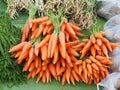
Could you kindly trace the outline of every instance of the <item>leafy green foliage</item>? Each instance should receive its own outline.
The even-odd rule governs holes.
[[[9,17],[8,14],[7,14],[3,12],[0,15],[0,82],[5,83],[11,83],[12,81],[12,84],[17,84],[25,80],[26,76],[25,78],[26,75],[23,74],[21,69],[10,56],[10,53],[8,52],[11,46],[12,47],[14,45],[15,45],[21,40],[19,40],[21,36],[20,29],[18,29],[13,26]]]

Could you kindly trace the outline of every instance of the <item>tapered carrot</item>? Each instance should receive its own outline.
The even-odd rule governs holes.
[[[80,43],[78,44],[73,46],[73,48],[84,48],[82,47],[86,44],[82,43]]]
[[[50,36],[49,34],[46,36],[45,37],[39,44],[37,48],[40,48],[46,44],[50,39],[51,34]]]
[[[79,31],[82,29],[74,24],[75,23],[70,22],[69,25],[74,29],[72,30]]]
[[[95,43],[94,46],[95,49],[97,50],[101,50],[99,46]]]
[[[72,74],[70,76],[70,81],[71,81],[74,86],[75,84],[75,80]]]
[[[45,46],[41,47],[40,51],[41,49],[41,56],[42,60],[44,60],[48,58],[47,55],[48,57],[47,53],[48,55],[48,49],[47,45],[43,45]]]
[[[47,27],[46,25],[43,31],[43,35],[46,35],[48,30],[50,27],[48,24]]]
[[[65,26],[66,26],[66,30],[69,34],[74,36],[75,34],[74,30],[72,28],[69,23],[66,23]]]
[[[62,24],[60,28],[61,32],[64,32],[65,28],[65,24]]]
[[[53,25],[51,25],[47,31],[48,35],[49,34],[53,32]]]
[[[51,79],[51,75],[49,69],[47,68],[45,72],[46,76],[46,82],[48,83]]]
[[[87,64],[87,68],[90,73],[91,75],[92,73],[92,68],[90,64]]]
[[[79,74],[79,70],[78,66],[74,64],[73,67],[74,71],[78,74]]]
[[[29,67],[27,64],[27,62],[26,62],[22,70],[22,72],[27,71]]]
[[[79,56],[79,53],[74,50],[75,49],[70,48],[67,50],[69,54],[75,56]]]
[[[93,62],[89,59],[87,59],[84,61],[88,64],[91,64]]]
[[[71,61],[71,59],[67,52],[66,53],[66,60],[69,64]]]
[[[97,55],[102,55],[104,53],[100,50],[97,50]]]
[[[116,43],[110,43],[112,49],[117,48],[115,47],[120,46]]]
[[[17,51],[14,57],[17,58],[20,56],[22,51],[18,51],[18,53]],[[12,55],[14,55],[13,53]]]
[[[30,32],[30,29],[28,25],[27,25],[25,29],[26,29],[25,32],[26,35],[25,35],[27,39]]]
[[[65,34],[62,32],[60,32],[59,35],[59,41],[61,45],[63,56],[64,54],[63,58],[65,58],[66,53],[66,49],[65,40]]]
[[[67,68],[66,71],[66,77],[68,84],[70,84],[70,80],[71,68]]]
[[[52,20],[50,18],[46,23],[47,25],[51,25],[52,24]]]
[[[83,69],[82,65],[79,65],[79,75],[82,73]]]
[[[104,60],[106,57],[98,55],[97,54],[95,58],[98,60]]]
[[[101,46],[101,49],[106,56],[107,58],[108,56],[108,51],[105,45],[103,43]]]
[[[94,58],[96,57],[90,56],[89,56],[89,58],[92,62],[96,62],[98,61]]]
[[[82,60],[78,60],[75,64],[77,65],[81,65],[82,64]]]
[[[52,64],[48,64],[50,65],[48,66],[51,73],[55,78],[56,76],[56,70],[55,65],[51,63]]]
[[[90,49],[91,54],[95,57],[96,53],[96,49],[93,45]]]
[[[49,19],[47,16],[46,16],[32,20],[32,23],[41,23]]]
[[[56,64],[59,59],[59,53],[58,46],[56,46],[54,54],[53,61],[52,60],[53,64]]]
[[[85,47],[84,47],[82,51],[80,59],[81,58],[82,58],[86,55],[92,44],[92,42],[93,41],[89,40]]]
[[[42,65],[42,70],[45,71],[46,71],[47,67],[47,65]]]
[[[21,42],[21,43],[17,45],[12,47],[13,48],[10,48],[9,52],[15,52],[21,50],[22,50],[22,49],[27,42]]]
[[[37,83],[38,83],[40,79],[41,79],[43,75],[43,72],[42,69],[38,75],[36,82]]]
[[[66,62],[65,61],[61,56],[60,61],[63,67],[65,67]]]
[[[76,35],[81,37],[85,36],[85,35],[79,32],[80,31],[75,31]]]
[[[46,75],[44,71],[42,77],[42,82],[45,83],[46,81]]]
[[[70,55],[71,61],[75,63],[78,61],[73,55]]]
[[[34,78],[36,74],[36,70],[35,68],[32,72],[32,78]]]
[[[52,58],[56,47],[58,42],[58,37],[56,33],[55,32],[53,37],[52,44],[50,57]]]
[[[89,39],[83,39],[82,41],[84,44],[84,46],[87,42],[88,44]]]
[[[90,35],[90,40],[91,38],[92,43],[96,43],[96,39],[94,35],[92,35],[94,34]]]
[[[38,31],[38,27],[37,29],[31,32],[31,34],[30,39],[34,39],[35,38]]]
[[[72,46],[76,45],[81,41],[78,40],[77,40],[70,42],[66,43],[66,48],[68,48]]]
[[[87,68],[86,68],[82,70],[84,71],[83,72],[84,76],[83,76],[86,84],[87,82],[88,84],[88,80],[87,76],[88,72],[87,73]]]
[[[42,70],[42,68],[40,64],[39,67],[37,67],[36,75],[37,74]]]
[[[34,59],[35,59],[35,66],[37,69],[40,63],[39,62],[39,59],[40,61],[39,57],[36,56]]]
[[[29,68],[29,72],[33,70],[35,67],[35,62],[32,62]]]
[[[27,79],[30,79],[32,76],[32,72],[30,72],[27,77]]]
[[[97,45],[101,46],[102,44],[102,40],[101,39],[97,39],[97,43],[96,41]]]
[[[91,64],[92,68],[93,68],[98,71],[99,71],[99,70],[98,66],[94,63]]]
[[[72,72],[71,72],[74,78],[78,83],[79,81],[79,77],[77,73],[72,69]]]
[[[95,35],[95,39],[96,38],[100,39],[104,37],[99,33],[96,33]]]
[[[25,32],[26,34],[25,29],[27,27],[23,27],[22,30],[22,35],[21,42],[24,42],[26,40],[26,36]]]
[[[40,50],[41,49],[37,48],[39,44],[39,42],[35,42],[34,45],[34,53],[37,57],[38,55]]]
[[[70,34],[69,36],[68,32],[64,31],[65,35],[65,40],[68,42],[70,38]]]
[[[106,35],[104,31],[100,31],[99,33],[103,36],[105,36]]]
[[[84,61],[83,60],[82,65],[83,69],[87,68],[86,67],[86,62]]]
[[[66,72],[64,72],[64,74],[62,76],[62,86],[64,86],[67,80],[66,77]]]

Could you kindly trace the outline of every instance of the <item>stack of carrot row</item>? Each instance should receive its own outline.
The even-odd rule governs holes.
[[[80,81],[84,81],[86,83],[91,84],[93,80],[95,84],[96,84],[108,75],[108,69],[111,62],[109,59],[108,52],[113,50],[113,49],[118,45],[114,43],[110,43],[106,38],[104,38],[105,33],[103,32],[98,33],[90,36],[90,40],[86,39],[85,38],[81,44],[77,36],[84,36],[84,34],[80,33],[80,28],[73,24],[73,23],[69,22],[65,19],[61,26],[56,26],[50,18],[46,16],[46,17],[39,18],[31,20],[28,20],[28,22],[22,29],[22,36],[21,43],[11,48],[11,49],[8,51],[13,53],[11,57],[16,58],[16,62],[19,64],[24,63],[23,72],[27,71],[29,72],[28,77],[28,79],[33,78],[37,76],[36,84],[37,83],[38,83],[41,79],[43,83],[48,82],[46,83],[50,82],[52,77],[53,77],[57,80],[62,80],[62,84],[63,86],[66,82],[70,84],[71,82],[74,86],[75,85],[75,81],[80,82]]]

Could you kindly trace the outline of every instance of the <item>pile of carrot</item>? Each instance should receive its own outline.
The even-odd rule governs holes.
[[[90,84],[94,81],[95,85],[96,84],[103,79],[109,74],[108,69],[110,64],[112,63],[108,55],[108,52],[113,50],[118,45],[114,43],[110,43],[105,37],[104,38],[105,34],[104,32],[100,32],[96,34],[92,34],[89,39],[83,39],[83,42],[80,42],[78,36],[84,36],[84,34],[80,33],[80,28],[71,22],[68,22],[65,18],[61,26],[57,27],[49,17],[46,16],[44,17],[31,20],[28,20],[28,22],[22,29],[22,34],[21,43],[17,45],[10,48],[9,52],[13,52],[12,57],[17,59],[16,60],[16,64],[17,62],[19,64],[24,63],[23,72],[28,71],[28,79],[33,78],[37,76],[36,84],[37,83],[38,83],[41,79],[43,83],[50,82],[52,77],[53,77],[57,80],[61,80],[63,85],[67,82],[68,84],[73,83],[71,84],[75,85],[75,81],[80,82],[82,81],[86,83]]]

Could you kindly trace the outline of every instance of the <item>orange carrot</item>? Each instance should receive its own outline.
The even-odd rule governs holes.
[[[38,31],[35,37],[38,38],[41,34],[43,31],[45,27],[42,23],[39,27]]]
[[[37,78],[36,83],[38,83],[40,79],[41,79],[43,75],[43,71],[39,71],[41,72],[39,73]]]
[[[71,73],[70,77],[70,81],[71,81],[73,85],[75,85],[75,81],[73,75]]]
[[[96,49],[93,45],[90,49],[91,54],[95,57],[96,55]]]
[[[108,51],[105,45],[103,43],[101,46],[101,49],[106,56],[108,57]]]
[[[112,49],[117,48],[115,47],[120,46],[116,43],[110,43]]]
[[[105,32],[103,31],[98,32],[103,36],[105,36]]]
[[[86,39],[81,40],[84,42],[84,46],[87,42],[88,44],[88,41],[90,40]]]
[[[83,60],[82,65],[83,69],[87,68],[86,67],[86,62],[84,61]]]
[[[65,67],[65,63],[66,64],[64,59],[63,59],[61,56],[60,61],[63,67]]]
[[[36,70],[35,68],[32,72],[32,78],[34,78],[36,74]]]
[[[48,35],[49,34],[53,32],[53,25],[51,25],[47,31]]]
[[[82,60],[78,60],[75,64],[77,65],[81,65],[82,64]]]
[[[71,59],[67,52],[66,53],[66,60],[69,64],[71,61]]]
[[[79,75],[82,73],[83,69],[82,65],[79,65]]]
[[[68,24],[74,29],[72,30],[80,31],[82,29],[71,22]]]
[[[77,40],[70,42],[66,43],[66,48],[68,48],[72,46],[76,45],[81,41],[78,40]]]
[[[70,55],[71,61],[75,63],[78,61],[73,55]]]
[[[92,68],[90,64],[87,64],[87,68],[90,73],[91,75],[92,73]]]
[[[92,35],[94,34],[90,35],[90,40],[91,38],[92,43],[96,43],[96,39],[94,35]]]
[[[37,48],[40,48],[46,44],[50,39],[50,36],[52,36],[48,34],[39,44]]]
[[[64,32],[65,28],[65,24],[62,24],[60,28],[61,32]]]
[[[40,61],[39,57],[36,56],[34,59],[35,59],[35,66],[37,69],[40,63],[39,62],[39,59]]]
[[[59,60],[56,64],[56,72],[57,74],[60,70],[60,62]]]
[[[99,33],[96,33],[95,35],[95,39],[96,38],[100,39],[104,37]]]
[[[37,57],[39,53],[39,51],[40,49],[36,47],[39,45],[39,42],[35,42],[34,45],[34,53]]]
[[[21,43],[17,45],[12,47],[9,51],[10,52],[15,52],[21,50],[22,50],[22,49],[27,42],[21,42]]]
[[[47,55],[48,57],[47,53],[48,55],[48,50],[47,45],[43,45],[45,46],[41,47],[41,56],[42,60],[44,60],[48,58]]]
[[[97,45],[101,46],[102,44],[102,40],[101,39],[97,39]]]
[[[55,78],[56,76],[56,70],[55,65],[51,63],[52,64],[48,64],[50,65],[48,66],[51,73]]]
[[[79,74],[79,70],[78,66],[74,64],[73,67],[74,71],[78,74]]]
[[[74,30],[72,28],[69,23],[66,23],[65,26],[66,26],[66,30],[69,34],[74,36],[75,34]]]
[[[38,31],[38,27],[36,30],[32,31],[30,38],[30,40],[35,38]]]
[[[67,68],[66,71],[66,78],[69,85],[70,83],[70,81],[69,78],[70,80],[71,68]]]
[[[95,43],[94,46],[95,49],[97,50],[101,50],[99,46]]]
[[[81,37],[85,36],[85,35],[79,32],[80,31],[75,31],[76,35]]]
[[[88,64],[91,64],[93,62],[89,59],[87,59],[84,61]]]
[[[53,61],[52,60],[53,64],[56,64],[59,59],[59,55],[58,46],[56,46],[54,54]]]
[[[72,69],[72,72],[71,72],[76,81],[79,82],[79,77],[77,73]]]
[[[65,41],[65,34],[62,32],[60,32],[59,35],[59,40],[62,50],[63,56],[64,54],[63,58],[65,58],[66,54],[65,56],[66,52],[66,48]]]
[[[65,35],[65,39],[68,43],[70,37],[68,33],[69,32],[64,31]]]
[[[49,69],[47,68],[45,72],[46,76],[46,78],[47,84],[51,79],[51,75]]]
[[[52,20],[50,18],[46,23],[47,25],[51,25],[52,24]]]
[[[66,72],[65,72],[62,77],[62,86],[64,86],[67,80],[66,77]]]
[[[68,52],[69,54],[75,56],[79,56],[79,52],[78,54],[74,49],[70,48],[69,47]]]
[[[98,71],[99,70],[98,66],[94,63],[91,64],[92,68],[93,68]]]
[[[46,81],[46,75],[44,71],[42,77],[42,82],[45,83]]]
[[[32,23],[41,23],[49,19],[46,15],[45,17],[39,18],[32,20]]]
[[[48,30],[50,27],[48,24],[47,27],[46,25],[43,31],[43,35],[46,35]]]
[[[58,76],[65,72],[66,68],[65,67],[61,67],[57,74],[57,76]]]
[[[35,67],[35,62],[32,62],[29,68],[29,72],[31,72]]]

